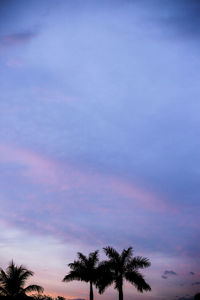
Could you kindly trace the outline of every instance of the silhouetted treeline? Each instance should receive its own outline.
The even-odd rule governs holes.
[[[102,294],[108,286],[114,285],[114,289],[116,289],[118,293],[118,299],[123,300],[123,284],[125,280],[135,286],[139,292],[143,293],[145,291],[151,291],[151,288],[142,275],[139,270],[149,267],[151,264],[148,258],[137,256],[133,257],[133,248],[131,247],[124,249],[120,253],[115,249],[109,246],[102,249],[107,256],[107,260],[99,261],[99,251],[97,250],[91,253],[87,256],[78,251],[77,255],[79,257],[73,262],[68,264],[70,271],[63,279],[64,282],[69,282],[75,280],[88,282],[89,286],[89,294],[90,300],[94,300],[93,287],[97,288],[98,292]],[[67,300],[63,297],[59,296],[55,298],[43,294],[44,289],[40,286],[35,284],[24,286],[29,277],[33,276],[33,272],[22,265],[17,266],[12,260],[5,271],[0,267],[0,300]],[[196,294],[193,300],[200,300],[200,294]],[[31,292],[38,292],[34,295],[30,295]]]
[[[20,296],[12,296],[14,297],[8,296],[0,296],[0,299],[5,300],[35,300],[35,298],[31,296],[26,296],[22,295]]]
[[[59,296],[55,298],[52,297],[47,295],[38,295],[33,296],[24,296],[14,297],[4,296],[0,296],[0,300],[2,299],[3,300],[66,300],[66,298]]]

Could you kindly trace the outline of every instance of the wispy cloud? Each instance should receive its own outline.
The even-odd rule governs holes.
[[[26,44],[27,43],[37,36],[37,32],[35,31],[23,31],[21,32],[13,33],[0,36],[0,46],[10,47],[11,46],[18,46],[22,44]]]
[[[54,185],[57,183],[56,172],[55,168],[56,168],[55,164],[53,163],[49,160],[29,150],[29,151],[26,150],[21,148],[13,147],[8,146],[4,144],[0,144],[0,151],[1,155],[0,162],[7,163],[5,162],[9,162],[18,163],[21,167],[21,174],[35,181],[40,181],[38,182],[50,185]]]
[[[177,273],[171,270],[172,271],[165,270],[164,273],[166,275],[177,275]]]
[[[161,276],[163,279],[166,279],[171,276],[175,276],[173,275],[177,276],[177,273],[172,270],[166,270],[162,273],[164,274]]]
[[[99,191],[103,191],[107,194],[123,197],[130,200],[129,203],[130,206],[136,207],[154,211],[165,211],[166,207],[164,200],[160,199],[158,195],[151,193],[132,183],[132,184],[126,182],[119,177],[113,176],[105,176],[98,173],[90,172],[79,170],[71,165],[70,163],[65,161],[64,165],[58,161],[54,161],[42,155],[26,149],[9,146],[5,144],[0,144],[0,162],[7,162],[18,163],[21,167],[21,175],[39,184],[43,184],[58,191],[66,191],[72,189],[87,189],[92,184],[94,190]]]

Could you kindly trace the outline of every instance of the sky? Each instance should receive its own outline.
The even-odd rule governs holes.
[[[126,284],[124,288],[125,299],[146,300],[189,300],[200,288],[199,199],[200,191],[200,141],[199,97],[200,41],[200,2],[196,0],[78,0],[0,0],[0,218],[0,266],[5,268],[11,259],[30,268],[36,274],[31,280],[43,286],[46,294],[64,296],[68,299],[88,299],[88,285],[80,282],[62,283],[62,278],[69,272],[68,263],[73,262],[78,251],[88,254],[96,249],[100,249],[100,258],[104,259],[102,248],[110,244],[119,251],[133,245],[135,255],[140,255],[150,258],[152,266],[144,272],[146,281],[153,287],[150,293],[139,294],[132,285]],[[101,297],[95,290],[95,300],[115,300],[118,292],[110,287]]]

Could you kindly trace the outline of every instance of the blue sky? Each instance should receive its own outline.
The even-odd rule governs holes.
[[[4,267],[12,257],[19,263],[25,263],[38,273],[38,279],[49,293],[62,294],[69,297],[87,297],[87,287],[74,283],[67,286],[59,281],[67,271],[66,264],[74,259],[77,251],[89,252],[110,244],[119,249],[133,245],[137,254],[150,257],[153,266],[145,273],[154,290],[148,295],[138,295],[131,286],[127,286],[127,297],[139,299],[166,299],[191,295],[198,290],[198,284],[192,285],[200,281],[199,264],[199,197],[200,188],[199,137],[200,132],[199,109],[199,69],[200,65],[199,44],[199,14],[200,6],[198,1],[175,0],[107,1],[70,0],[20,1],[2,0],[0,4],[0,88],[1,92],[0,109],[0,176],[1,226],[5,234],[0,243],[6,250],[0,259]],[[45,271],[40,267],[47,244],[51,249],[48,259],[57,265],[46,264]],[[110,299],[116,295],[112,289],[97,299]],[[35,254],[32,243],[42,250]],[[164,271],[174,271],[176,275],[169,273],[166,277]],[[51,272],[56,274],[54,279],[48,277]]]

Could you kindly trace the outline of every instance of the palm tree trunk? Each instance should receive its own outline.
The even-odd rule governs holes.
[[[92,282],[90,282],[90,300],[93,300],[94,299],[93,294],[93,289]]]
[[[123,290],[122,285],[120,286],[118,292],[119,290],[119,300],[123,300]]]

